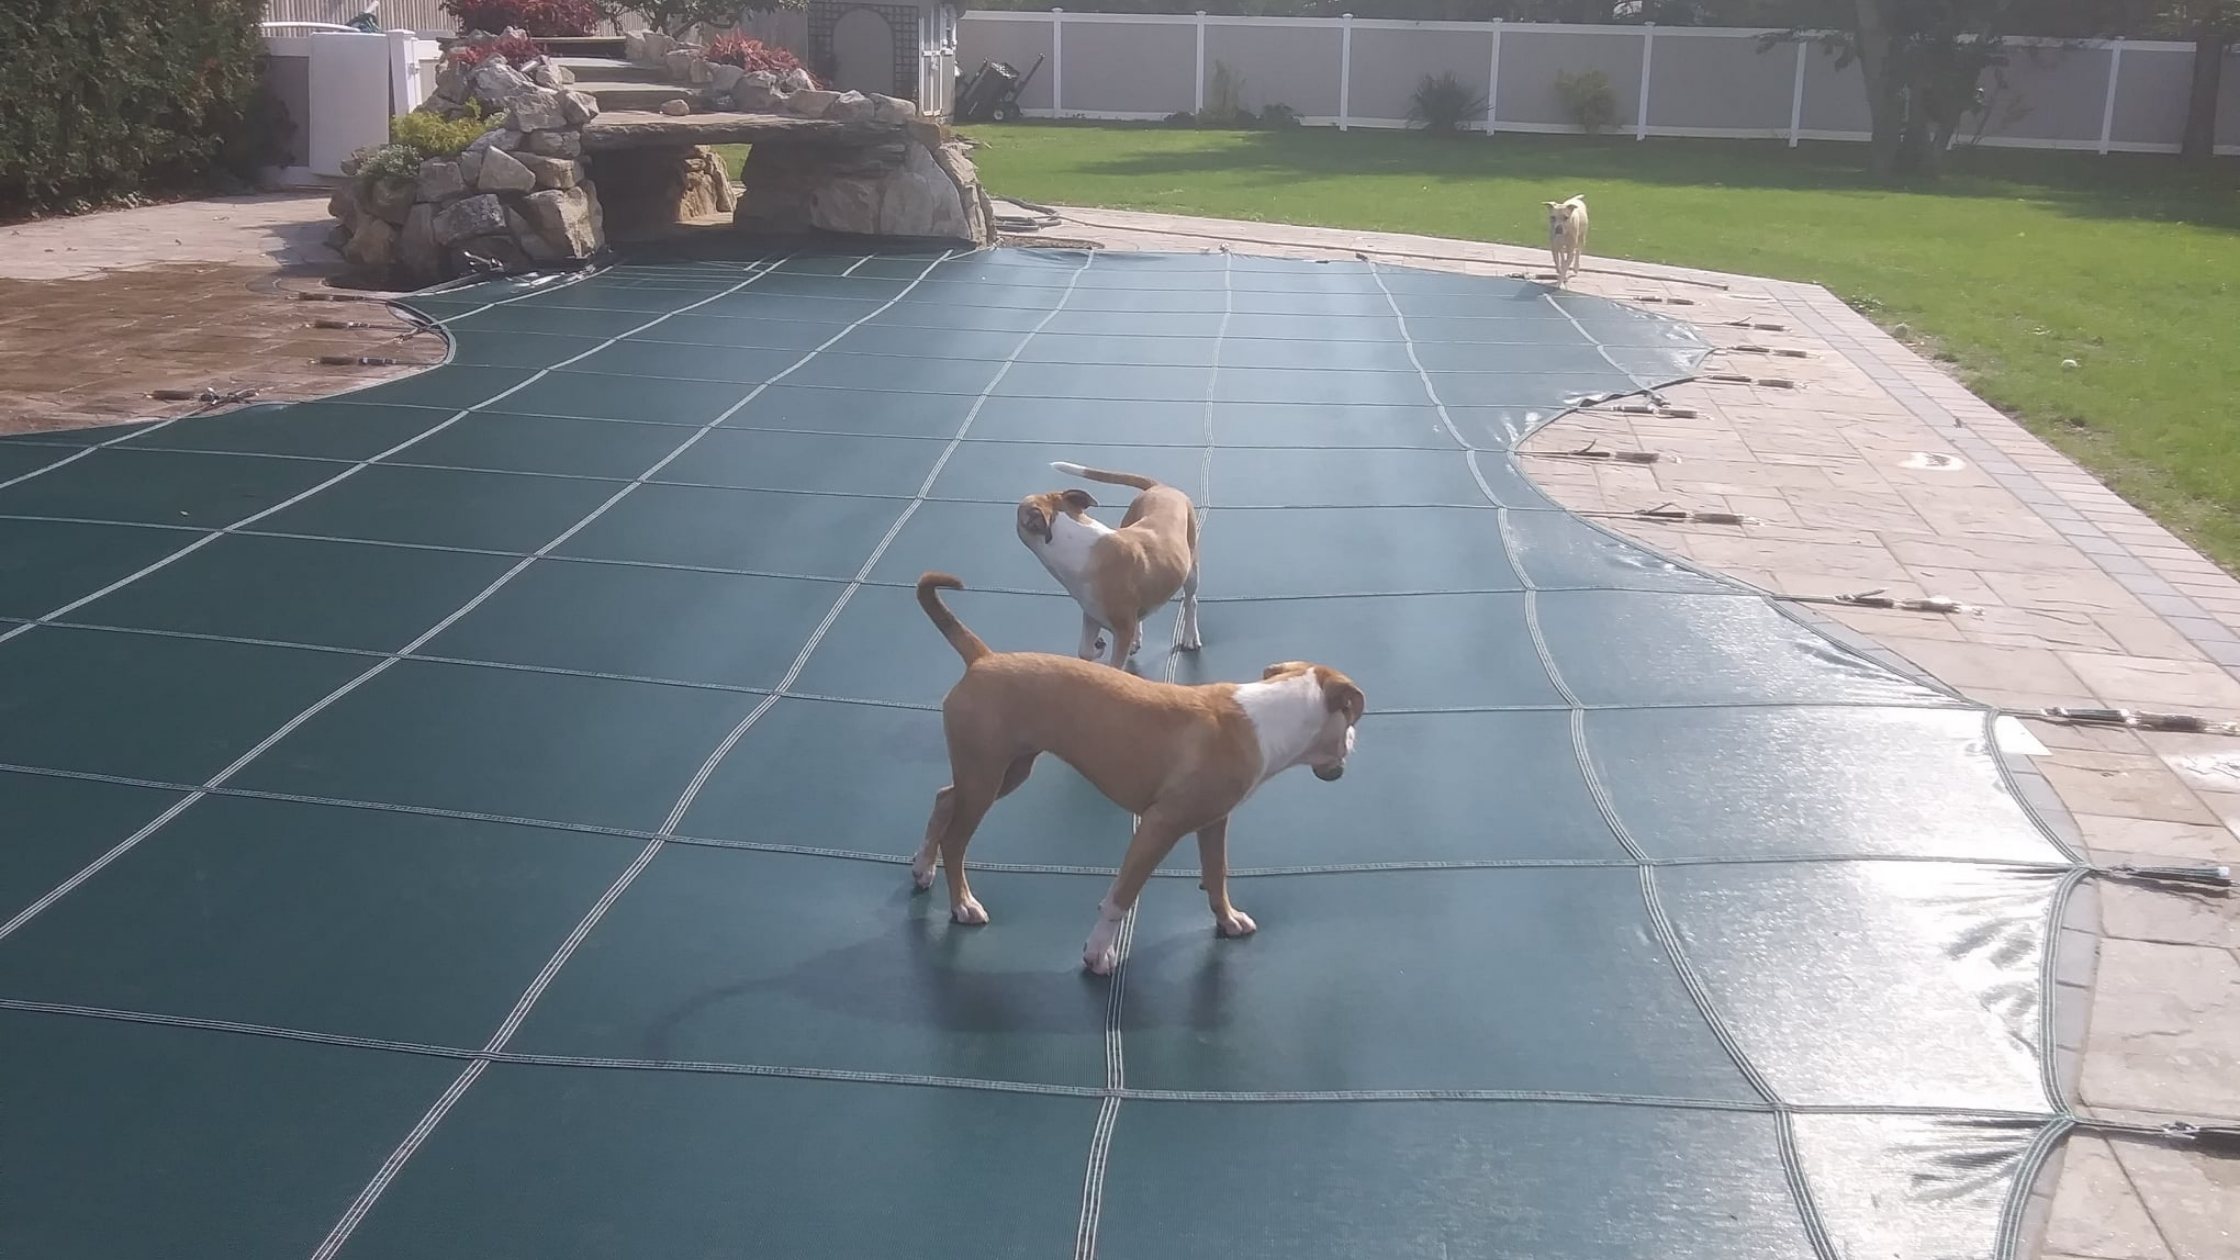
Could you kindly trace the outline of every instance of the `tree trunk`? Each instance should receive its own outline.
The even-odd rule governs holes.
[[[2182,139],[2181,156],[2189,162],[2208,162],[2213,157],[2223,62],[2230,34],[2211,17],[2204,17],[2194,28],[2194,54],[2187,114]]]
[[[1855,0],[1856,24],[1856,51],[1866,92],[1871,118],[1870,169],[1877,178],[1889,179],[1899,166],[1903,135],[1903,109],[1897,84],[1892,81],[1889,60],[1889,34],[1882,10],[1883,0]]]

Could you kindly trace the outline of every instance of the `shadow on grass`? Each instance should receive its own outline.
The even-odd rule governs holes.
[[[1591,181],[1791,191],[1922,194],[1950,198],[2040,201],[2066,214],[2087,218],[2173,222],[2240,231],[2240,161],[2222,159],[2206,169],[2188,167],[2165,155],[2075,153],[1964,147],[1949,154],[1947,175],[1941,181],[1885,184],[1867,174],[1863,144],[1815,141],[1792,149],[1777,141],[1656,138],[1643,143],[1626,136],[1469,135],[1447,138],[1388,131],[1193,132],[1154,124],[1126,128],[1097,122],[1098,130],[1121,129],[1223,140],[1084,162],[1074,168],[1079,174],[1134,179],[1211,174],[1264,174],[1270,183],[1359,176],[1467,179],[1493,177],[1554,185]],[[1076,124],[1036,123],[1036,130],[1061,129]]]

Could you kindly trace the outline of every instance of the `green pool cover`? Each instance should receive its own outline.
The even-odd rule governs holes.
[[[2023,805],[1991,741],[1992,713],[1835,645],[1756,594],[1621,541],[1536,493],[1511,448],[1572,404],[1687,377],[1707,346],[1679,323],[1531,284],[1345,262],[1011,250],[958,255],[898,251],[632,263],[587,276],[499,281],[413,300],[457,341],[447,367],[322,402],[0,442],[0,1125],[0,1253],[12,1257],[419,1260],[915,1257],[1182,1260],[1530,1257],[1534,1260],[1959,1260],[2012,1254],[2030,1174],[2070,1122],[2050,1065],[2051,937],[2079,864]],[[1204,511],[1204,650],[1171,654],[1172,609],[1147,631],[1141,669],[1183,681],[1252,679],[1271,660],[1317,659],[1360,681],[1371,707],[1343,782],[1284,775],[1238,812],[1229,848],[1256,937],[1215,940],[1185,845],[1143,897],[1119,978],[1085,976],[1078,955],[1131,820],[1055,762],[994,810],[973,849],[992,926],[955,928],[905,868],[946,767],[936,705],[961,670],[908,589],[930,567],[968,582],[950,604],[997,649],[1073,650],[1079,615],[1012,533],[1017,498],[1067,484],[1052,459],[1135,470],[1190,489]]]

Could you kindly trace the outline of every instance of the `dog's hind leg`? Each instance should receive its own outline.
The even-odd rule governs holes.
[[[1127,663],[1141,647],[1141,626],[1140,619],[1125,614],[1112,618],[1115,624],[1111,626],[1113,641],[1110,662],[1113,667],[1125,669]]]
[[[1198,830],[1202,888],[1206,891],[1218,935],[1224,937],[1242,937],[1258,930],[1255,922],[1231,903],[1227,891],[1226,829],[1228,822],[1226,818]]]
[[[1099,919],[1085,945],[1083,959],[1088,970],[1097,975],[1110,975],[1118,961],[1118,932],[1129,910],[1133,908],[1146,882],[1184,833],[1183,829],[1148,815],[1139,822],[1115,880],[1099,908]]]
[[[919,890],[931,889],[940,852],[940,843],[948,828],[953,815],[955,790],[953,786],[943,786],[937,793],[922,845],[912,862],[913,881]],[[1013,761],[1008,768],[997,795],[998,799],[1011,793],[1024,783],[1031,773],[1036,757],[1028,756]]]
[[[1178,646],[1185,651],[1197,651],[1203,645],[1199,627],[1199,606],[1198,593],[1200,576],[1198,565],[1194,562],[1182,586],[1183,598]]]
[[[914,885],[921,891],[929,889],[933,883],[939,852],[940,840],[947,830],[953,811],[954,787],[945,784],[937,792],[921,848],[913,859],[912,870]]]
[[[962,924],[985,924],[989,917],[971,893],[964,869],[964,853],[975,831],[994,801],[1015,791],[1030,776],[1036,756],[1030,755],[1012,760],[992,794],[961,790],[954,784],[938,789],[923,845],[912,862],[913,880],[919,890],[931,888],[936,854],[940,858],[949,889],[951,918]]]
[[[1000,793],[998,783],[980,782],[955,785],[946,822],[938,841],[943,872],[948,891],[951,919],[958,924],[979,925],[990,921],[987,912],[971,892],[965,870],[965,852],[978,826]]]

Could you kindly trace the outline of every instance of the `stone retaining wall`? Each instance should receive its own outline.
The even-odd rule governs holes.
[[[663,44],[657,61],[705,88],[677,114],[603,113],[593,96],[571,88],[567,68],[541,58],[518,68],[495,56],[470,69],[448,52],[433,95],[418,110],[454,120],[474,108],[505,120],[454,156],[424,160],[408,173],[374,149],[352,156],[328,210],[338,221],[330,240],[366,284],[410,289],[461,276],[594,256],[615,236],[631,236],[681,221],[728,213],[742,230],[951,239],[981,247],[995,243],[994,214],[963,144],[898,98],[823,91],[804,73],[780,76],[707,63],[694,49]],[[749,143],[742,196],[708,144]],[[648,58],[653,35],[632,40],[633,55]]]

